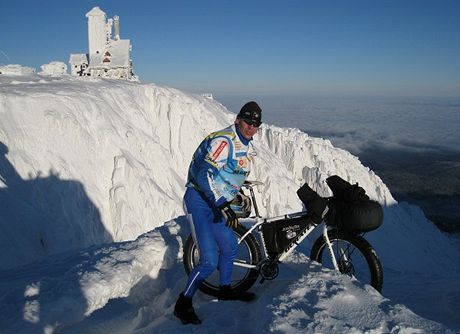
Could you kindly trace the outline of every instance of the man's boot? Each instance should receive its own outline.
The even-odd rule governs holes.
[[[243,291],[236,290],[232,289],[230,285],[225,285],[227,286],[220,286],[220,290],[218,298],[220,300],[238,300],[240,301],[249,302],[255,299],[255,294],[251,292]]]
[[[186,297],[181,293],[175,305],[174,311],[174,315],[178,318],[180,319],[183,324],[189,324],[189,323],[197,325],[197,324],[201,324],[201,321],[196,314],[192,305],[192,299]]]

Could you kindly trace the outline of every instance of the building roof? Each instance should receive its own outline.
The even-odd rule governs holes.
[[[80,65],[85,63],[88,64],[88,59],[87,54],[71,54],[69,59],[69,63],[73,64]]]
[[[103,11],[97,6],[95,7],[93,7],[87,14],[86,12],[86,17],[93,16],[106,16],[106,13]]]

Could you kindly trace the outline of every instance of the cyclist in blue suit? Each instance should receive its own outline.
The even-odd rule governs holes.
[[[237,241],[232,229],[237,226],[238,222],[237,216],[230,206],[230,202],[235,198],[249,173],[255,152],[251,141],[261,124],[261,110],[256,102],[251,101],[244,105],[237,116],[234,124],[222,130],[211,133],[201,143],[194,154],[189,169],[184,200],[184,206],[193,236],[200,253],[200,262],[189,275],[185,290],[180,295],[175,307],[174,314],[185,324],[190,323],[197,324],[201,323],[192,306],[192,298],[201,283],[218,268],[220,276],[220,292],[218,298],[222,300],[233,300],[250,301],[256,297],[252,292],[232,290],[231,285],[232,264],[237,252]]]

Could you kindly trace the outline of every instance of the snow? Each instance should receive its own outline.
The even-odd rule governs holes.
[[[236,117],[217,101],[158,85],[104,79],[41,75],[20,66],[0,68],[0,264],[0,327],[4,333],[173,333],[185,331],[232,333],[236,330],[247,333],[271,332],[298,333],[446,333],[460,331],[460,273],[458,244],[428,221],[418,207],[405,203],[397,203],[381,179],[347,151],[333,147],[328,140],[311,137],[296,129],[263,125],[254,142],[258,150],[257,162],[250,178],[265,182],[256,193],[263,214],[272,216],[301,210],[302,206],[295,193],[298,187],[306,181],[322,195],[330,194],[324,180],[334,173],[365,188],[370,197],[384,205],[385,219],[383,227],[365,236],[377,250],[384,266],[385,280],[382,296],[372,288],[323,268],[307,258],[314,237],[310,237],[282,264],[280,278],[253,286],[258,298],[254,303],[218,302],[199,292],[195,299],[196,311],[204,320],[202,327],[182,326],[172,315],[172,307],[186,280],[182,262],[182,246],[189,233],[182,209],[182,197],[188,164],[197,145],[210,132],[227,126]]]
[[[36,71],[33,68],[19,65],[17,64],[8,64],[10,65],[0,66],[0,74],[9,75],[23,75],[32,74]]]
[[[38,74],[42,75],[57,76],[61,76],[67,74],[67,66],[65,63],[58,61],[53,61],[48,64],[41,65],[41,70]]]

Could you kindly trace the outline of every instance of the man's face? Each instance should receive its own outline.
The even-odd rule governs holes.
[[[243,120],[239,118],[237,118],[235,122],[236,126],[237,125],[240,132],[243,136],[244,137],[249,140],[255,135],[259,128],[259,126],[250,125]]]

